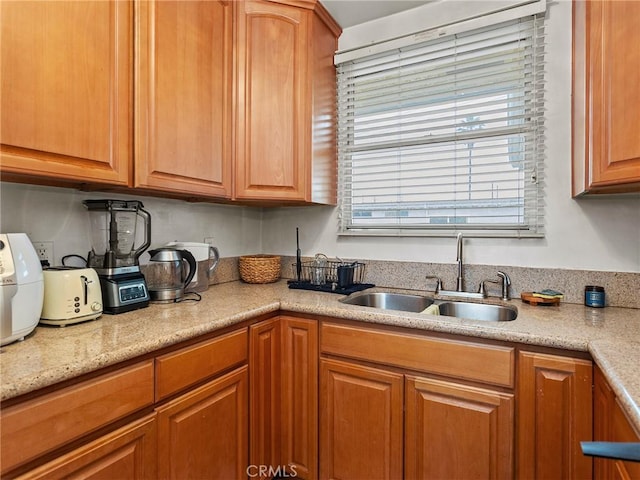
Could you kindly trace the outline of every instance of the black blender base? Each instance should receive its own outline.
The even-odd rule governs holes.
[[[109,275],[99,275],[103,300],[103,312],[110,314],[120,314],[149,306],[149,295],[143,274],[139,272],[132,272],[123,274]]]
[[[103,306],[103,313],[110,314],[118,314],[136,310],[139,309],[144,308],[149,306],[149,301],[144,301],[146,302],[141,302],[133,304],[124,305],[118,306]]]

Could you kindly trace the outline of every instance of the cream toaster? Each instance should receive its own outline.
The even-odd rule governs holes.
[[[91,268],[54,267],[43,270],[44,282],[44,301],[40,320],[40,324],[56,325],[63,326],[98,318],[103,312],[102,296],[100,282],[96,271]]]

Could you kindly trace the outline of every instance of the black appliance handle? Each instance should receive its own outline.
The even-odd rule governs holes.
[[[186,289],[196,273],[197,263],[192,253],[187,250],[179,250],[184,260],[186,260],[189,266],[189,271],[186,278],[184,282],[184,288]]]

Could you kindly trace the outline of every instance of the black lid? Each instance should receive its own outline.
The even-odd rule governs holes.
[[[585,291],[589,291],[604,292],[604,287],[600,286],[585,286]]]
[[[103,199],[99,200],[85,200],[81,203],[89,210],[102,211],[112,210],[129,211],[136,211],[144,206],[141,201],[133,200],[118,200]]]

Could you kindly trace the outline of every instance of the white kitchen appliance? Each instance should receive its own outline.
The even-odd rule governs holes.
[[[102,315],[103,309],[100,280],[96,271],[92,268],[53,267],[43,270],[44,282],[44,302],[40,319],[41,324],[64,326],[95,319]]]
[[[209,282],[219,262],[219,252],[217,248],[207,243],[191,242],[181,242],[176,241],[167,243],[167,246],[182,250],[187,250],[192,254],[196,262],[196,270],[194,276],[185,289],[186,292],[202,292],[207,290],[209,286]]]
[[[44,285],[42,269],[39,259],[31,242],[25,233],[0,234],[0,346],[6,345],[17,340],[21,340],[35,329],[39,319],[42,308],[44,295]]]

